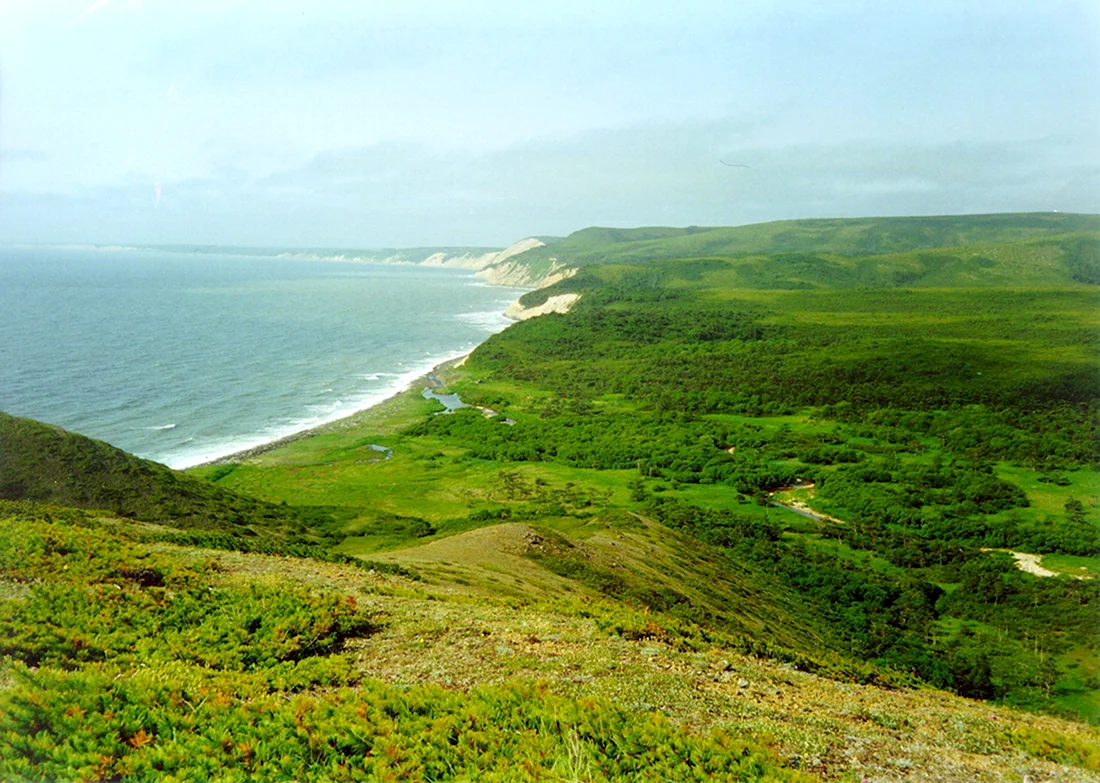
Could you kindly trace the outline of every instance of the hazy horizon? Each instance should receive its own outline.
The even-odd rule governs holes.
[[[176,3],[153,0],[61,0],[48,4],[9,0],[0,4],[0,243],[172,244],[384,248],[443,246],[502,247],[528,235],[566,235],[585,226],[734,225],[797,218],[1050,211],[1100,213],[1100,11],[1087,2],[939,2],[882,6],[872,3],[685,3],[671,10],[655,4],[463,5],[326,3],[320,10],[295,2]]]

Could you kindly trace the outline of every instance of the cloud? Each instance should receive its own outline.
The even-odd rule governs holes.
[[[159,208],[152,210],[151,179],[109,188],[87,188],[67,197],[9,192],[0,211],[0,235],[23,241],[168,242],[330,246],[504,245],[528,235],[563,234],[591,225],[732,225],[786,218],[1056,210],[1100,213],[1100,151],[1094,137],[1084,132],[1006,141],[897,142],[884,139],[778,144],[768,141],[773,120],[762,116],[755,119],[623,127],[537,140],[483,153],[441,152],[423,144],[393,143],[327,150],[298,165],[287,165],[256,177],[228,168],[200,178],[164,182]],[[748,168],[728,168],[721,160],[746,164]]]
[[[11,150],[0,150],[0,163],[4,163],[27,162],[31,163],[44,162],[49,159],[49,155],[45,151],[34,149],[13,149]]]
[[[971,141],[899,144],[884,140],[803,143],[777,147],[758,143],[764,126],[708,123],[691,126],[651,126],[599,131],[556,140],[544,140],[477,155],[441,155],[411,144],[327,151],[302,166],[282,171],[256,183],[257,191],[272,196],[298,195],[354,206],[364,215],[385,215],[393,227],[422,225],[432,232],[473,215],[488,235],[514,238],[525,233],[560,233],[592,224],[634,225],[657,222],[676,225],[741,223],[785,217],[1052,209],[1089,212],[1100,208],[1094,172],[1100,161],[1096,145],[1086,138],[1070,136],[1013,141]],[[737,160],[749,168],[723,167],[721,160]]]

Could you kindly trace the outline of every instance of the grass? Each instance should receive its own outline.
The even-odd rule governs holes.
[[[1100,577],[1100,557],[1082,557],[1067,555],[1044,555],[1039,563],[1042,567],[1060,574],[1094,579]]]
[[[996,466],[997,473],[1026,492],[1031,506],[1019,512],[1037,519],[1041,514],[1064,515],[1066,501],[1072,498],[1078,499],[1086,506],[1086,518],[1100,527],[1100,473],[1086,469],[1057,471],[1052,473],[1044,473],[1028,468],[1001,463]],[[1058,480],[1058,484],[1041,480],[1053,477]]]
[[[806,533],[800,535],[801,540],[810,547],[818,551],[832,556],[838,560],[844,560],[880,573],[901,574],[906,570],[893,564],[869,550],[855,549],[843,542],[825,533]]]
[[[388,613],[384,630],[357,643],[345,653],[366,674],[407,688],[434,684],[457,690],[541,678],[557,693],[575,698],[604,697],[639,714],[658,712],[702,732],[714,726],[757,740],[785,760],[798,755],[800,768],[828,780],[903,780],[907,771],[896,762],[908,761],[910,774],[945,781],[991,781],[1011,778],[1022,768],[1041,779],[1089,780],[1085,771],[1066,773],[1040,744],[1029,753],[1010,734],[1014,731],[1050,732],[1064,743],[1088,748],[1100,741],[1094,730],[1055,718],[1032,715],[931,691],[889,690],[839,683],[715,647],[685,653],[657,640],[629,640],[603,630],[596,621],[606,609],[600,604],[571,603],[569,599],[515,601],[482,593],[471,603],[462,585],[429,583],[421,594],[388,595],[393,580],[351,574],[332,566],[286,563],[250,554],[223,557],[226,579],[250,578],[249,573],[264,573],[277,580],[305,580],[356,592],[363,607]]]
[[[255,734],[282,720],[303,763],[326,756],[334,743],[364,749],[352,703],[389,705],[383,722],[395,736],[426,715],[442,745],[539,741],[547,779],[602,779],[601,766],[637,725],[679,742],[668,726],[690,733],[675,760],[699,758],[712,731],[768,749],[760,762],[836,780],[1097,779],[1100,733],[1086,725],[904,686],[916,680],[882,668],[881,659],[848,660],[862,637],[825,624],[833,606],[860,613],[874,604],[816,586],[811,575],[880,593],[909,579],[944,582],[946,608],[1006,581],[1045,588],[1068,616],[1087,605],[1086,583],[1035,579],[1010,571],[974,575],[950,564],[911,570],[835,538],[840,531],[875,532],[870,511],[838,527],[749,501],[734,486],[760,495],[804,469],[818,471],[825,510],[829,471],[866,466],[867,495],[885,496],[872,472],[978,459],[995,413],[970,403],[996,382],[1013,395],[1023,380],[1079,382],[1095,364],[1096,294],[1073,279],[1070,239],[1049,239],[1051,231],[1100,229],[1096,217],[1035,215],[1014,217],[790,222],[738,229],[590,229],[532,253],[545,268],[551,254],[601,264],[560,285],[607,295],[607,307],[523,325],[494,338],[464,367],[439,371],[448,389],[517,421],[513,430],[472,417],[411,431],[439,408],[414,389],[361,414],[235,464],[197,468],[191,473],[287,510],[312,506],[316,529],[343,554],[370,557],[375,570],[307,558],[287,548],[279,557],[200,548],[203,540],[153,536],[134,523],[84,519],[121,540],[101,549],[201,576],[198,607],[184,619],[208,630],[206,602],[241,620],[232,632],[241,639],[266,628],[266,607],[293,614],[301,596],[325,593],[335,609],[371,617],[371,633],[345,634],[303,669],[281,667],[258,692],[252,670],[233,682],[202,673],[218,692],[202,709],[281,718],[237,727]],[[1000,683],[1012,661],[999,646],[1055,661],[1054,706],[1096,715],[1098,653],[1083,643],[1052,658],[1037,600],[1031,639],[997,622],[997,609],[905,626],[927,661],[949,642],[986,643]],[[1042,473],[1001,461],[996,472],[1028,493],[1025,522],[1061,518],[1071,497],[1096,521],[1097,474],[1085,470]],[[26,579],[27,547],[9,546],[10,575],[0,575],[0,619],[14,617],[90,562],[61,536],[44,535],[33,557],[79,565]],[[86,701],[147,684],[152,675],[187,686],[197,675],[192,663],[170,671],[82,670],[36,675],[71,684],[54,692]],[[171,604],[172,594],[144,591],[142,570],[111,566],[99,582],[63,595]],[[132,756],[173,747],[150,726],[114,728],[117,717],[91,711],[80,721]],[[13,627],[37,645],[84,645],[82,634],[41,632],[71,616],[61,604]],[[892,395],[903,387],[914,410],[829,409],[844,394],[869,395],[885,388],[875,404],[905,408]],[[1046,565],[1081,574],[1098,571],[1100,560],[1047,556]],[[801,594],[779,583],[783,568],[812,563]],[[735,514],[728,517],[638,500],[646,493]],[[213,737],[209,752],[253,758],[226,732]],[[827,401],[791,397],[803,377],[811,388],[836,382]],[[964,402],[932,410],[921,395],[946,389]],[[430,755],[391,745],[378,749],[396,763]],[[534,712],[563,728],[551,734],[516,719]],[[881,612],[868,627],[882,638],[899,629]],[[769,407],[736,401],[735,392],[770,393]],[[520,436],[564,449],[511,450]],[[464,725],[508,704],[471,737]],[[0,669],[0,700],[13,691],[13,671]],[[611,729],[586,734],[565,714]],[[296,635],[280,625],[269,637],[292,646]],[[929,419],[911,429],[896,422],[913,411]],[[751,416],[720,411],[792,411],[790,415]],[[724,442],[738,443],[736,475]],[[338,753],[324,774],[346,773]],[[3,734],[13,748],[32,732]],[[798,489],[780,497],[808,500],[813,492]],[[560,461],[503,461],[552,454]],[[633,513],[641,509],[681,529]],[[371,445],[393,450],[386,460]]]
[[[632,229],[589,228],[516,257],[521,260],[555,257],[566,264],[602,264],[626,261],[633,263],[695,257],[733,257],[765,253],[832,253],[862,257],[892,253],[905,253],[945,246],[1007,243],[1029,238],[1100,229],[1096,216],[1036,214],[1024,215],[964,216],[903,218],[871,218],[781,221],[737,227],[648,228]],[[868,259],[867,266],[879,266],[877,259]]]

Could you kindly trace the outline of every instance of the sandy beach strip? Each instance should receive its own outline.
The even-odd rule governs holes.
[[[275,450],[294,442],[345,428],[353,425],[366,413],[387,404],[416,389],[438,388],[442,386],[438,374],[452,368],[463,366],[470,353],[440,363],[423,375],[410,382],[405,388],[386,398],[342,418],[295,432],[262,444],[191,466],[184,470],[189,470],[193,468],[233,464],[245,461]]]

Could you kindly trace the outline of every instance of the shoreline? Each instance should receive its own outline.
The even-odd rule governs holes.
[[[443,385],[436,376],[438,372],[463,365],[480,343],[465,353],[439,362],[426,372],[412,380],[403,388],[364,407],[343,415],[339,418],[311,426],[276,438],[272,440],[199,462],[172,469],[182,471],[213,466],[236,464],[262,455],[297,441],[349,426],[352,420],[366,412],[391,402],[419,385],[427,383],[427,388],[439,388]],[[505,329],[524,318],[513,314],[522,296],[535,288],[488,281],[478,279],[477,284],[486,286],[518,289],[523,292],[500,314],[512,322]],[[422,265],[416,262],[414,266]],[[476,273],[470,276],[476,278]]]
[[[463,365],[475,348],[469,352],[436,364],[427,372],[411,381],[406,387],[380,400],[340,418],[310,427],[246,449],[182,468],[176,470],[185,471],[205,467],[235,464],[260,456],[294,442],[349,426],[352,421],[365,413],[390,402],[420,386],[433,389],[443,387],[437,373]]]

